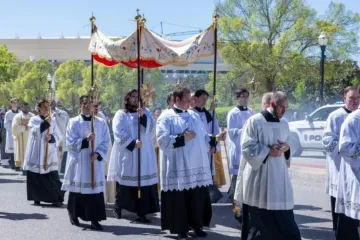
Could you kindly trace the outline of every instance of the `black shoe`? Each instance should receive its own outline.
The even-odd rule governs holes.
[[[23,170],[22,173],[22,175],[26,176],[27,174],[27,172]]]
[[[122,216],[121,211],[122,210],[113,210],[113,214],[116,219],[121,219]]]
[[[52,206],[56,207],[60,207],[64,204],[61,202],[56,202],[51,204],[53,205]]]
[[[99,231],[103,230],[103,228],[99,223],[98,221],[91,221],[91,229]]]
[[[182,234],[178,234],[178,240],[184,240],[189,239],[187,233],[180,233]]]
[[[143,216],[137,215],[136,221],[142,223],[148,224],[152,222],[150,220],[145,217],[147,216]]]
[[[73,218],[69,216],[70,220],[70,222],[71,224],[79,227],[80,225],[78,218]]]
[[[15,171],[20,172],[21,170],[21,168],[19,167],[15,167]]]
[[[198,230],[194,230],[195,235],[198,237],[206,237],[208,234],[201,229],[196,229]]]
[[[40,201],[34,201],[34,205],[36,206],[40,206]]]

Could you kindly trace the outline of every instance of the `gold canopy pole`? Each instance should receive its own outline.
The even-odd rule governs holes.
[[[140,9],[137,9],[137,15],[135,19],[137,23],[137,64],[138,84],[138,89],[137,87],[138,93],[138,105],[141,109],[142,107],[141,94],[141,64],[140,57],[141,59],[140,52],[140,42],[141,30],[144,23],[143,19],[139,13]],[[141,199],[141,150],[142,149],[138,148],[138,199]],[[140,125],[140,114],[138,117],[138,140],[142,139],[141,138]]]
[[[91,89],[89,93],[90,97],[90,102],[93,103],[96,97],[96,87],[94,83],[94,58],[92,54],[91,56]],[[94,161],[91,160],[91,188],[94,189],[95,187],[95,170]],[[91,35],[94,34],[95,30],[95,22],[96,18],[92,15],[91,19],[90,17],[91,27]],[[94,109],[92,109],[91,128],[91,133],[95,134],[94,133]],[[95,138],[91,141],[91,155],[93,155],[95,150],[95,148],[94,144]]]

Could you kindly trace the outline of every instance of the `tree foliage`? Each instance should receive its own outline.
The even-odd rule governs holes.
[[[86,67],[85,63],[82,61],[71,60],[60,64],[60,65],[55,72],[56,86],[56,90],[57,100],[61,100],[65,106],[67,106],[71,112],[77,112],[79,105],[79,90],[83,83],[83,72]]]
[[[49,85],[48,82],[47,77],[49,73],[52,74],[54,73],[54,65],[45,59],[41,59],[33,62],[28,61],[24,62],[21,67],[17,78],[13,81],[11,85],[10,92],[11,97],[15,97],[19,99],[27,102],[34,105],[38,99],[41,99],[45,97],[45,92]]]
[[[359,28],[360,19],[358,14],[347,11],[342,4],[331,3],[324,19],[317,17],[315,10],[311,9],[301,0],[228,0],[217,5],[221,15],[220,24],[221,38],[224,43],[221,49],[222,56],[231,69],[235,76],[251,70],[265,91],[272,91],[278,88],[278,82],[279,76],[285,76],[286,69],[296,69],[298,65],[304,63],[302,59],[320,55],[317,38],[321,31],[325,31],[329,38],[328,59],[338,59],[342,60],[358,52],[356,34],[353,30]]]
[[[10,52],[5,44],[4,44],[0,46],[0,104],[3,105],[8,105],[9,103],[10,98],[11,98],[9,89],[11,88],[11,81],[12,81],[16,78],[20,68],[19,64],[14,53]]]

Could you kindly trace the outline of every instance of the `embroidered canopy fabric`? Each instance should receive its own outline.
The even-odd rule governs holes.
[[[212,25],[209,28],[199,34],[182,41],[170,41],[163,38],[152,32],[145,27],[140,27],[140,65],[144,68],[156,68],[167,65],[172,65],[185,66],[201,58],[214,54],[214,29]],[[121,63],[131,68],[137,68],[137,31],[135,31],[127,38],[114,41],[107,37],[97,29],[92,35],[89,47],[89,51],[92,53],[95,60],[107,66],[113,66]]]

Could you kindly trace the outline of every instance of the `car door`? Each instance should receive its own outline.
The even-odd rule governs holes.
[[[341,107],[342,106],[333,106],[331,107],[321,108],[316,111],[312,113],[308,119],[308,129],[303,129],[302,134],[303,140],[304,142],[303,147],[310,149],[317,149],[321,150],[323,149],[322,142],[322,138],[325,125],[328,117],[330,113]]]

